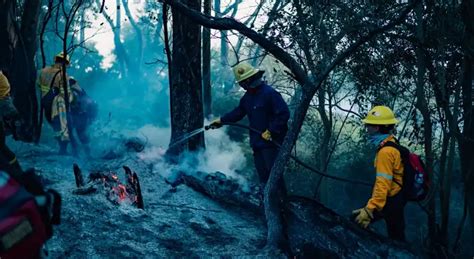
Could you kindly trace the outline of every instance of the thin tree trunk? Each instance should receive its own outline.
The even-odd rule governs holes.
[[[462,140],[459,144],[460,148],[461,165],[464,183],[464,190],[466,193],[466,200],[469,213],[472,230],[471,232],[474,236],[474,188],[470,188],[474,185],[474,165],[473,161],[474,153],[474,113],[472,108],[474,104],[474,56],[472,57],[465,55],[463,79],[463,84],[462,88],[463,92],[463,103],[464,105],[463,109],[464,119],[463,117],[464,124],[462,136]]]
[[[464,140],[459,143],[460,147],[461,164],[463,175],[467,202],[470,218],[472,237],[474,240],[474,187],[474,164],[473,160],[474,154],[474,113],[473,109],[474,103],[474,24],[474,0],[463,0],[462,5],[462,14],[466,32],[465,33],[463,45],[464,49],[464,64],[462,85],[463,101],[463,119],[464,123],[462,136]]]
[[[138,43],[138,54],[135,61],[136,64],[131,67],[133,77],[134,76],[139,76],[140,74],[141,68],[143,61],[143,54],[144,48],[143,35],[142,31],[134,19],[129,8],[128,1],[129,0],[122,0],[124,10],[136,34],[136,38]]]
[[[205,118],[210,119],[212,112],[212,108],[211,73],[211,32],[209,28],[203,27],[203,44],[202,48],[203,62],[202,66],[203,74],[203,92],[204,110],[204,114]],[[204,0],[204,15],[210,16],[211,14],[212,5],[211,0]]]
[[[424,127],[424,147],[426,159],[426,166],[428,173],[433,180],[433,165],[434,163],[432,151],[432,123],[429,109],[425,95],[425,79],[426,67],[424,53],[420,46],[417,46],[415,51],[417,58],[416,93],[417,97],[416,106],[422,115]],[[431,199],[428,204],[428,231],[429,233],[430,245],[435,245],[437,237],[436,226],[436,204],[434,199]],[[424,42],[423,19],[423,6],[420,2],[415,8],[417,24],[416,29],[416,36],[419,42]]]
[[[222,66],[226,66],[228,65],[227,60],[228,53],[227,38],[227,32],[225,31],[221,31],[220,34],[221,34],[220,45],[220,62]],[[217,17],[221,17],[221,0],[214,0],[214,8],[216,16]]]
[[[446,182],[449,177],[450,173],[447,169],[448,152],[449,152],[450,143],[455,140],[449,136],[448,129],[444,129],[443,137],[442,141],[442,145],[440,157],[440,190],[439,197],[440,195],[440,206],[441,220],[440,235],[446,237],[447,237],[448,230],[447,226],[449,215],[449,200],[447,200],[448,195],[445,194],[447,193],[446,186]],[[446,245],[447,239],[443,240]]]

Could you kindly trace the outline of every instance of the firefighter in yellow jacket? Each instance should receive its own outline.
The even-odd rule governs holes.
[[[8,80],[6,76],[4,75],[2,70],[0,70],[0,169],[8,172],[13,174],[22,170],[17,160],[16,156],[7,146],[5,140],[6,135],[4,125],[4,119],[10,119],[15,120],[19,116],[18,112],[14,106],[12,100],[10,96],[10,85]]]
[[[390,238],[401,241],[405,241],[405,235],[404,231],[405,227],[404,210],[406,202],[401,191],[403,184],[402,180],[403,176],[403,166],[400,153],[396,148],[389,146],[381,148],[388,141],[397,142],[393,134],[394,127],[398,122],[390,108],[383,106],[375,106],[363,121],[367,129],[369,140],[378,150],[374,162],[376,178],[371,197],[364,208],[354,210],[355,221],[364,228],[365,228],[372,222],[383,218],[385,220],[388,234]]]
[[[68,84],[69,78],[66,73],[66,80],[63,80],[63,74],[62,70],[64,62],[67,67],[70,63],[69,56],[59,52],[54,58],[54,64],[41,70],[37,83],[41,91],[41,104],[45,117],[52,127],[55,133],[55,137],[59,144],[59,154],[67,154],[67,147],[70,140],[70,134],[68,130],[68,122],[65,98],[66,94],[65,92],[64,81],[66,84],[68,95],[69,103],[73,102],[73,95],[71,94],[71,90]]]

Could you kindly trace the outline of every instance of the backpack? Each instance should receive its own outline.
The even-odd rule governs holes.
[[[431,187],[431,182],[428,174],[426,170],[423,162],[420,156],[414,153],[411,153],[408,148],[402,146],[397,143],[390,141],[386,141],[378,150],[388,146],[396,148],[400,153],[402,162],[404,167],[403,176],[403,185],[394,180],[394,182],[399,185],[402,189],[404,196],[407,201],[421,201],[425,199]]]
[[[51,199],[50,191],[44,192],[41,186],[35,183],[35,186],[29,190],[21,183],[24,179],[18,180],[4,171],[0,171],[0,258],[37,258],[40,254],[43,245],[52,235],[52,226],[55,217],[50,217],[49,211],[51,206],[56,211],[54,204],[60,203],[60,198],[56,192],[52,193],[54,198],[54,203]],[[43,195],[36,196],[31,192],[37,192],[40,188]],[[40,207],[39,197],[47,200]],[[26,172],[24,174],[26,178],[34,175]],[[25,179],[25,182],[30,182],[32,179]]]
[[[81,90],[75,89],[77,88],[72,88],[73,95],[75,100],[71,107],[71,113],[76,117],[87,121],[91,123],[97,118],[98,110],[98,104],[88,95],[86,91],[82,89]]]

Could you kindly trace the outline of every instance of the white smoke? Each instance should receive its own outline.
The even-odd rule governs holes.
[[[218,171],[228,176],[242,181],[243,179],[239,176],[237,172],[245,167],[246,161],[243,151],[237,142],[231,141],[224,129],[210,130],[205,132],[206,147],[203,151],[185,153],[181,156],[178,165],[173,165],[169,164],[165,161],[164,156],[168,147],[170,138],[170,128],[160,128],[150,125],[146,125],[136,131],[136,137],[145,138],[148,142],[147,146],[144,151],[139,154],[140,159],[148,163],[154,164],[154,170],[167,177],[174,171],[181,171],[189,173],[199,171],[211,173]]]

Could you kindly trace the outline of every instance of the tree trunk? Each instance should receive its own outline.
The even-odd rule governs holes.
[[[439,194],[440,200],[441,225],[440,230],[440,235],[446,237],[443,241],[447,245],[448,222],[449,216],[449,206],[450,202],[448,198],[446,187],[446,181],[450,176],[451,172],[447,171],[446,166],[449,154],[450,143],[455,141],[448,132],[448,129],[444,129],[444,133],[442,135],[442,148],[441,148],[439,172],[440,176],[440,190]]]
[[[462,136],[463,141],[459,143],[460,149],[461,165],[464,182],[464,190],[466,193],[466,200],[468,207],[471,222],[472,232],[474,236],[474,189],[470,187],[474,186],[474,164],[472,160],[474,156],[474,114],[472,108],[474,104],[474,56],[465,55],[463,79],[463,87],[462,85],[463,94],[464,126]]]
[[[15,9],[16,2],[9,0],[0,0],[0,68],[7,71],[10,69],[14,51],[16,44],[16,34],[14,24],[13,25],[14,18],[11,16],[15,14]]]
[[[15,106],[16,106],[21,115],[23,120],[21,132],[21,140],[29,142],[33,141],[39,129],[38,120],[38,104],[36,94],[36,83],[37,71],[35,62],[35,58],[38,45],[37,44],[38,39],[37,35],[38,25],[38,20],[40,9],[40,1],[34,0],[28,0],[24,2],[21,28],[19,38],[19,43],[15,50],[15,56],[11,80]]]
[[[462,7],[462,12],[464,24],[466,28],[466,32],[464,38],[464,70],[462,83],[463,101],[464,126],[462,135],[463,141],[459,143],[460,147],[461,164],[464,181],[464,185],[471,223],[472,232],[474,237],[474,187],[474,164],[472,160],[474,156],[474,114],[473,110],[474,100],[474,22],[474,0],[463,0]]]
[[[329,146],[330,140],[332,136],[332,123],[326,112],[326,87],[330,87],[330,80],[327,80],[327,83],[319,90],[318,95],[318,112],[321,118],[322,125],[323,129],[321,140],[319,147],[318,157],[319,161],[319,167],[320,171],[324,172],[327,170],[326,165],[329,154]],[[328,180],[322,177],[318,186],[319,190],[319,201],[324,204],[327,204],[329,201],[329,184]]]
[[[178,138],[189,132],[203,127],[202,85],[201,66],[201,35],[200,26],[178,11],[172,10],[173,26],[172,57],[170,78],[172,83],[170,87],[171,121],[171,139],[170,143],[172,143]],[[202,133],[191,138],[185,143],[173,147],[168,150],[168,154],[177,155],[186,150],[194,151],[204,147],[204,137]],[[201,0],[187,0],[185,3],[189,8],[200,11],[201,5]]]
[[[228,65],[227,60],[228,55],[227,36],[227,32],[223,30],[223,31],[220,32],[221,36],[220,43],[220,62],[222,66],[226,66]],[[216,16],[216,17],[220,17],[222,16],[221,11],[221,0],[215,0],[214,3],[214,8]]]
[[[136,38],[138,42],[138,54],[134,61],[135,61],[135,64],[130,67],[131,72],[132,76],[140,76],[140,73],[143,61],[143,52],[144,50],[143,35],[142,31],[134,19],[129,8],[128,1],[129,0],[122,0],[123,5],[125,13],[127,16],[136,34]]]
[[[211,32],[209,28],[203,27],[203,54],[202,52],[203,58],[202,64],[203,76],[203,90],[204,112],[205,118],[210,119],[212,112],[212,104],[211,71]],[[212,5],[211,0],[204,0],[204,14],[210,16],[211,14]]]
[[[423,51],[420,46],[417,46],[415,51],[417,59],[416,92],[417,99],[416,106],[422,115],[424,127],[423,126],[424,142],[424,147],[426,159],[426,169],[433,180],[433,167],[434,161],[432,151],[432,122],[430,116],[430,112],[427,101],[425,97],[425,81],[426,65]],[[431,198],[428,204],[428,228],[430,243],[430,245],[435,245],[437,239],[436,224],[436,208],[435,199]],[[416,36],[419,42],[424,43],[423,14],[423,6],[420,2],[415,8],[417,24],[416,29]]]

